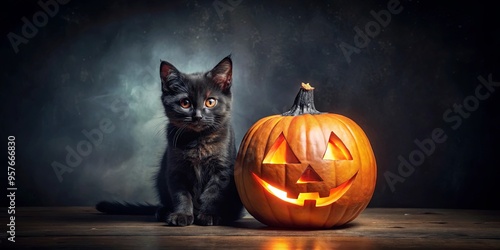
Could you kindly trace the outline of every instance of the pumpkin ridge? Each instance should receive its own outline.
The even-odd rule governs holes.
[[[363,148],[368,147],[372,148],[371,147],[371,145],[368,140],[366,135],[360,126],[356,124],[349,118],[345,117],[345,118],[350,120],[349,122],[351,126],[355,125],[359,128],[361,137],[359,138],[363,138],[360,142],[360,143],[356,143],[357,152],[361,155],[361,152],[365,155],[365,150],[363,151],[359,151],[359,144],[362,143],[363,144]],[[374,154],[371,154],[369,160],[370,161],[365,163],[364,158],[363,156],[362,158],[364,159],[360,159],[361,165],[358,171],[359,172],[364,168],[371,166],[372,164],[375,165],[375,171],[374,169],[375,175],[375,181],[372,188],[370,189],[375,189],[376,183],[376,162]],[[344,120],[340,119],[338,120],[353,133],[351,128]],[[370,191],[371,194],[367,204],[364,206],[366,207],[373,196],[373,191]],[[359,176],[361,180],[363,176]]]
[[[257,133],[263,123],[268,122],[268,121],[273,119],[275,117],[268,117],[260,120],[254,125],[251,127],[249,133],[246,134],[242,142],[246,142],[240,145],[240,152],[242,149],[246,152],[250,146],[255,133]],[[242,185],[237,185],[237,187],[239,186],[244,190],[241,190],[242,192],[246,197],[246,199],[250,199],[252,198],[247,195],[251,193],[247,191],[247,186],[246,182],[248,182],[247,178],[243,177],[246,175],[239,175],[242,183]],[[256,210],[252,203],[247,204],[247,206],[251,207],[247,210],[249,210],[255,211]],[[246,155],[239,160],[241,162],[240,164],[244,163],[247,159]],[[243,169],[238,168],[234,170],[238,171],[244,171],[244,169]],[[270,206],[268,210],[271,210]]]
[[[271,140],[267,139],[266,147],[264,152],[264,156],[261,162],[261,175],[262,175],[264,171],[262,169],[264,166],[263,160],[264,161],[266,156],[272,148],[275,142],[279,139],[281,134],[283,134],[284,143],[286,143],[289,147],[290,145],[285,135],[286,135],[288,131],[288,127],[287,126],[283,126],[282,122],[286,118],[282,116],[277,116],[277,120],[272,129],[269,130],[269,135],[275,134],[278,133],[277,137],[271,141]],[[286,184],[286,166],[287,165],[283,164],[283,168],[284,168],[282,173],[280,177]],[[282,127],[281,129],[280,131],[280,127]]]
[[[324,209],[328,208],[328,212],[326,214],[330,215],[327,217],[330,218],[332,217],[331,212],[332,214],[332,210],[335,205],[336,204],[331,204],[333,205],[323,207]],[[329,220],[327,218],[325,221],[324,219],[324,223],[320,226],[323,228],[324,228],[328,227],[325,225],[329,224]]]
[[[278,223],[278,224],[282,224],[284,222],[280,220],[280,215],[279,211],[274,211],[274,209],[272,205],[271,207],[272,201],[271,202],[270,198],[274,198],[275,197],[270,197],[270,195],[266,190],[264,193],[264,196],[267,202],[266,203],[268,206],[274,218]]]
[[[352,216],[345,222],[347,223],[353,220],[366,208],[369,203],[369,202],[365,204],[361,203],[360,203],[356,209],[353,210],[356,211],[352,213]]]
[[[307,141],[307,133],[304,135],[301,131],[305,130],[304,126],[306,126],[302,120],[303,118],[304,120],[304,115],[296,115],[298,116],[293,116],[287,119],[289,119],[289,120],[287,128],[287,134],[291,141],[292,141],[296,140],[295,136],[306,136],[305,137],[305,141]],[[294,146],[293,144],[292,149],[294,151],[296,156],[300,159],[304,158],[302,154],[299,153],[301,152],[305,153],[307,156],[307,145],[305,152],[304,151],[302,147],[306,146],[301,144],[299,148],[298,149],[294,142]],[[294,185],[296,182],[296,180],[290,182],[286,181],[288,180],[285,175],[285,186]],[[300,192],[301,191],[296,191],[295,193],[294,191],[294,196],[299,194]],[[290,175],[288,171],[293,171],[293,169],[291,170],[287,169],[286,175]],[[297,141],[303,141],[302,137]],[[307,190],[307,186],[303,189]],[[301,164],[303,163],[301,160]]]
[[[266,190],[266,192],[264,192],[264,197],[267,202],[266,203],[269,209],[277,223],[277,224],[281,224],[284,223],[280,218],[280,211],[275,211],[273,207],[274,206],[271,206],[272,202],[270,199],[269,195]],[[270,122],[274,122],[274,124],[272,124],[272,128],[268,131],[271,135],[276,128],[281,123],[284,118],[285,117],[279,116],[273,116],[274,119],[270,119],[269,123]],[[271,144],[269,139],[267,140],[266,145],[264,152],[264,157],[262,161],[264,160],[265,156],[272,146],[277,138],[275,138]],[[271,126],[271,124],[264,123],[257,129],[259,130],[264,127],[269,126]],[[259,175],[262,175],[263,171],[262,170],[262,162],[259,171],[260,171]]]
[[[337,216],[335,219],[335,224],[337,224],[345,217],[347,212],[349,209],[349,207],[347,206],[342,206],[342,209],[340,213],[339,211],[339,215],[341,216]]]
[[[349,131],[352,136],[352,137],[357,138],[356,133],[354,133],[350,126],[349,126],[342,120],[344,117],[345,116],[341,116],[339,117],[331,117],[333,118],[341,123]],[[362,169],[364,165],[362,159],[361,152],[363,151],[360,151],[358,143],[356,141],[355,145],[357,154],[358,161],[361,162],[361,166],[359,167],[358,172],[359,173],[361,169]],[[351,152],[351,156],[352,158],[352,154]],[[352,148],[351,151],[352,153]]]
[[[320,132],[322,138],[321,142],[322,144],[320,145],[326,145],[328,141],[326,140],[325,142],[325,136],[323,132],[322,131],[322,124],[319,120],[319,116],[314,116],[310,115],[303,118],[308,122],[305,122],[306,126],[306,131],[311,131],[311,129],[317,128],[321,130],[321,134]],[[317,152],[310,152],[309,150],[310,146],[306,147],[307,151],[307,155],[321,155],[323,154],[319,148],[315,148],[313,149]],[[309,134],[310,133],[306,133],[306,141],[310,141]],[[310,185],[308,185],[307,189],[309,192]],[[310,118],[311,119],[306,119],[306,118]],[[314,123],[315,124],[310,124],[310,123]],[[317,134],[319,133],[314,133]]]

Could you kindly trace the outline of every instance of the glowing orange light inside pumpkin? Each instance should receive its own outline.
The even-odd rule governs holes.
[[[327,149],[323,158],[325,160],[352,160],[352,157],[349,151],[342,142],[337,135],[336,135],[332,132],[330,135],[329,141],[328,142]]]
[[[263,163],[268,164],[275,164],[300,163],[300,162],[292,151],[285,138],[282,132],[271,148],[269,152],[263,161]]]
[[[315,201],[315,206],[318,207],[327,206],[337,201],[341,197],[345,194],[352,184],[357,174],[347,181],[338,186],[334,188],[330,189],[330,193],[328,197],[320,197],[318,192],[304,193],[299,193],[299,194],[297,199],[287,197],[287,192],[275,187],[263,180],[254,173],[252,173],[255,180],[270,193],[276,197],[286,202],[300,206],[304,206],[305,200]]]
[[[309,165],[306,169],[302,174],[297,182],[298,183],[309,183],[322,182],[323,180],[315,170]]]

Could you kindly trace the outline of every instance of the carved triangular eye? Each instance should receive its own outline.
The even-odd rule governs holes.
[[[309,183],[322,182],[323,180],[315,170],[309,165],[306,169],[301,175],[297,183]]]
[[[325,153],[323,159],[326,160],[352,160],[352,157],[349,151],[344,144],[339,138],[339,137],[332,132],[329,139],[326,152]]]
[[[288,144],[283,134],[284,133],[281,133],[267,154],[263,161],[264,164],[281,164],[300,163],[300,162],[295,155]]]

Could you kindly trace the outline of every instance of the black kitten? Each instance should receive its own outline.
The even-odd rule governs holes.
[[[157,219],[166,221],[170,225],[186,226],[194,223],[200,225],[214,225],[231,222],[241,217],[243,208],[235,186],[233,174],[236,151],[234,139],[234,133],[230,123],[231,113],[231,104],[232,62],[230,57],[226,57],[211,70],[205,73],[183,74],[171,64],[162,60],[160,68],[162,91],[161,98],[168,121],[167,128],[167,148],[162,159],[160,169],[156,178],[156,184],[161,206],[123,204],[114,202],[101,202],[95,206],[101,212],[117,214],[153,214],[156,209]]]

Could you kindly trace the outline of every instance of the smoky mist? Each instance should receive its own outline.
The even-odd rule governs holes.
[[[493,141],[498,137],[498,94],[493,94],[455,131],[443,121],[442,113],[474,92],[478,77],[492,74],[495,81],[499,80],[497,57],[491,55],[498,38],[492,36],[489,19],[481,19],[486,7],[467,8],[459,5],[429,4],[401,1],[402,10],[390,20],[366,46],[356,47],[357,28],[366,33],[365,25],[378,21],[371,12],[379,13],[387,9],[387,3],[320,1],[245,1],[225,11],[216,10],[212,2],[182,1],[140,3],[112,1],[105,3],[93,1],[72,2],[60,7],[60,12],[26,44],[20,44],[18,54],[7,44],[2,51],[4,84],[0,96],[6,105],[2,117],[2,131],[18,137],[19,179],[19,204],[33,206],[93,205],[102,200],[157,203],[153,178],[166,145],[165,128],[167,122],[160,99],[159,65],[161,60],[168,61],[184,73],[210,70],[229,53],[233,59],[232,118],[238,148],[245,133],[253,123],[266,116],[283,113],[290,107],[302,81],[315,87],[315,105],[318,110],[348,116],[361,126],[370,140],[376,156],[378,168],[377,187],[370,206],[493,207],[493,202],[478,195],[492,186],[494,174],[480,176],[478,172],[500,163],[494,156],[498,146]],[[407,157],[415,148],[414,141],[428,138],[434,128],[444,128],[448,139],[437,147],[415,171],[392,191],[384,177],[387,171],[397,173],[400,155]],[[32,13],[17,6],[8,31],[21,32],[21,16],[31,17]],[[354,49],[348,61],[340,44],[348,44]],[[462,200],[463,193],[469,194],[470,200]],[[482,185],[470,186],[480,180]],[[39,11],[35,3],[32,11]]]

